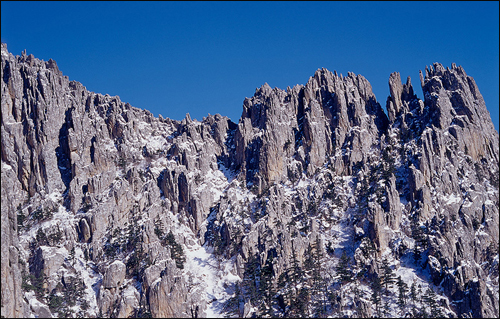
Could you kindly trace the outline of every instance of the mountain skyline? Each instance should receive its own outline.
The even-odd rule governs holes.
[[[383,109],[389,92],[386,78],[396,69],[404,80],[409,75],[414,83],[418,84],[418,71],[435,62],[451,67],[452,62],[462,66],[478,83],[495,126],[498,131],[498,3],[494,2],[353,2],[339,2],[183,3],[173,2],[161,3],[107,2],[91,3],[67,2],[60,3],[2,2],[2,40],[14,54],[20,55],[23,50],[45,60],[54,59],[69,78],[79,81],[91,91],[118,96],[135,106],[177,120],[183,119],[186,113],[199,120],[210,114],[220,113],[237,122],[241,114],[242,101],[265,83],[282,89],[306,82],[314,71],[323,67],[346,76],[348,72],[361,74],[369,80]],[[415,84],[415,94],[423,100],[420,86]]]
[[[251,98],[246,98],[238,125],[218,114],[205,117],[201,123],[187,116],[181,121],[160,117],[121,101],[120,97],[90,92],[81,83],[69,80],[54,60],[44,61],[31,55],[13,56],[2,42],[1,110],[2,154],[2,228],[2,316],[7,317],[253,317],[465,317],[498,317],[498,182],[499,140],[477,84],[459,65],[446,68],[437,62],[420,75],[425,100],[416,97],[412,84],[395,71],[389,77],[388,117],[383,111],[365,77],[350,72],[345,77],[325,69],[317,70],[306,83],[283,91],[263,84]]]
[[[499,317],[499,3],[483,1],[423,2],[274,2],[91,2],[73,1],[59,2],[1,1],[1,225],[1,317],[115,318],[308,317],[358,318]]]

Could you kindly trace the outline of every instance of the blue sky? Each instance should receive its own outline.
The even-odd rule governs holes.
[[[200,120],[209,113],[226,115],[236,122],[241,116],[243,98],[253,96],[255,89],[266,82],[273,87],[285,88],[304,83],[321,67],[346,75],[348,71],[365,76],[370,82],[378,101],[384,106],[389,93],[388,79],[391,72],[399,71],[403,80],[410,75],[417,94],[423,100],[417,72],[437,61],[448,67],[453,62],[464,67],[467,74],[475,78],[498,131],[499,87],[499,2],[198,2],[7,2],[1,1],[1,39],[16,56],[24,50],[43,60],[54,59],[64,74],[86,86],[88,90],[116,95],[133,106],[150,110],[153,114],[180,120],[189,112],[192,118]]]

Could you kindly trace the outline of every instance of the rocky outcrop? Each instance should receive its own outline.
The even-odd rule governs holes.
[[[48,316],[121,317],[204,317],[208,315],[259,316],[382,316],[381,307],[373,302],[377,278],[383,279],[389,268],[406,278],[406,285],[432,289],[418,292],[416,301],[400,302],[396,285],[380,291],[384,302],[395,304],[385,316],[498,316],[498,137],[475,81],[456,65],[446,68],[437,63],[420,74],[424,100],[417,98],[409,77],[403,85],[399,73],[390,74],[386,116],[365,77],[349,73],[345,77],[321,68],[305,84],[282,90],[265,84],[244,100],[242,116],[237,124],[217,113],[197,122],[188,115],[181,122],[154,116],[114,97],[87,91],[81,83],[67,80],[53,60],[41,61],[30,55],[13,56],[2,43],[1,121],[2,199],[2,315],[8,317]],[[443,288],[436,297],[427,298],[437,286]]]
[[[417,104],[408,80],[404,90],[398,82],[399,74],[390,75],[391,97],[387,105],[389,114],[394,114],[393,118],[394,126],[401,125],[401,134],[421,132],[416,141],[416,152],[412,154],[406,153],[403,158],[412,164],[406,174],[410,177],[409,189],[406,193],[408,199],[418,203],[412,209],[415,217],[422,221],[435,236],[430,242],[428,267],[436,284],[457,277],[443,269],[468,267],[471,271],[464,273],[462,284],[445,286],[445,293],[454,299],[459,300],[457,293],[469,296],[474,291],[477,297],[491,295],[484,286],[467,287],[478,277],[486,276],[485,269],[471,264],[461,266],[463,260],[473,261],[477,265],[485,262],[484,253],[488,246],[497,242],[498,210],[493,203],[498,202],[498,194],[491,197],[487,193],[498,191],[498,149],[498,134],[493,127],[483,99],[474,81],[462,68],[453,64],[451,70],[437,63],[425,70],[425,79],[421,74],[421,79],[425,100],[422,108],[422,103]],[[458,314],[470,311],[474,317],[493,316],[497,307],[495,301],[486,303],[494,306],[486,310],[483,303],[472,304],[460,303],[458,307]],[[445,226],[438,227],[439,221],[444,219]],[[480,233],[485,235],[482,241],[477,239]],[[450,218],[454,220],[459,218],[460,222],[450,222]],[[469,247],[473,249],[463,249],[458,247]]]
[[[159,280],[152,283],[149,294],[151,309],[151,314],[156,318],[180,318],[195,317],[193,313],[197,313],[196,317],[207,317],[203,315],[206,308],[205,302],[200,300],[200,296],[197,296],[191,292],[180,272],[174,265],[169,265],[172,267],[166,267],[164,272],[160,274]]]
[[[254,97],[245,100],[243,112],[235,136],[236,154],[236,166],[241,167],[251,185],[258,186],[259,192],[273,184],[285,180],[290,176],[297,176],[304,169],[311,177],[317,168],[324,164],[330,156],[335,155],[336,150],[346,146],[351,152],[335,165],[335,169],[338,174],[349,173],[353,163],[360,161],[373,145],[377,144],[380,136],[387,127],[387,119],[376,99],[368,82],[364,77],[350,73],[344,78],[325,69],[317,70],[305,86],[298,86],[284,91],[276,88],[272,89],[266,84],[256,91]]]
[[[125,277],[126,266],[121,261],[117,260],[110,265],[108,267],[104,275],[103,282],[103,284],[102,282],[104,288],[113,288],[120,287],[121,284],[123,284]]]

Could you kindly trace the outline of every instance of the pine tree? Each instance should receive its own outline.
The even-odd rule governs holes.
[[[265,265],[261,268],[260,276],[259,295],[261,296],[262,300],[260,304],[259,310],[260,316],[272,316],[272,299],[275,294],[272,279],[274,277],[273,264],[273,256],[271,252],[269,252],[267,258]]]
[[[314,248],[314,257],[317,265],[319,264],[324,256],[322,248],[321,243],[319,236],[317,236],[315,241]]]
[[[74,264],[75,254],[75,248],[74,245],[70,251],[70,259],[72,264]]]
[[[84,254],[84,258],[86,262],[87,260],[88,262],[89,258],[88,250],[85,246],[83,252]]]
[[[292,314],[297,317],[300,318],[304,318],[309,317],[307,309],[308,309],[308,304],[310,296],[309,293],[308,289],[305,288],[301,288],[295,300],[295,302],[292,306]]]
[[[397,303],[403,315],[404,308],[406,304],[406,295],[408,291],[408,287],[406,283],[402,280],[401,276],[398,276],[397,280],[398,292],[398,299]]]
[[[290,281],[290,288],[288,294],[290,302],[287,315],[292,316],[296,316],[301,317],[301,314],[307,309],[308,305],[309,293],[307,290],[303,291],[299,291],[298,285],[303,282],[304,274],[304,270],[300,266],[297,257],[295,249],[292,241],[292,257],[291,264],[290,268],[288,272]],[[307,292],[307,298],[305,298],[305,292]]]
[[[416,289],[415,282],[413,282],[410,288],[410,298],[411,298],[413,303],[415,303],[416,302],[418,297],[417,294]]]
[[[390,267],[387,259],[385,257],[382,262],[382,272],[381,281],[382,283],[385,287],[385,294],[387,297],[388,293],[388,289],[392,287],[392,285],[395,281],[395,276],[393,271]]]
[[[313,287],[317,289],[316,290],[320,291],[322,283],[323,283],[323,279],[321,275],[321,268],[322,270],[321,263],[321,257],[316,254],[315,255],[315,260],[314,267],[312,271],[312,275]]]
[[[380,294],[382,287],[380,280],[380,279],[377,275],[373,280],[371,286],[372,290],[371,301],[375,304],[378,317],[379,315],[380,317],[380,308],[381,298]]]
[[[313,267],[311,276],[313,283],[311,291],[312,296],[311,296],[314,315],[317,317],[324,317],[326,314],[327,288],[326,281],[323,277],[321,272],[322,268],[322,263],[324,256],[322,249],[321,242],[319,236],[317,236],[313,248]]]
[[[183,269],[183,265],[185,261],[185,257],[184,252],[182,246],[175,241],[175,238],[171,230],[170,230],[166,237],[165,238],[165,242],[170,246],[171,254],[171,258],[174,259],[178,268]]]
[[[359,288],[359,281],[357,280],[356,279],[354,283],[355,285],[352,291],[354,295],[354,300],[357,301],[361,299],[361,290]]]
[[[349,265],[350,259],[346,254],[344,249],[341,258],[335,269],[338,274],[339,274],[341,283],[342,282],[350,282],[352,279],[353,275]]]
[[[293,246],[293,241],[292,244],[292,262],[290,276],[291,281],[292,285],[292,288],[295,293],[294,292],[294,297],[296,297],[298,293],[297,290],[297,286],[303,277],[303,271],[298,262],[295,250]]]
[[[160,219],[161,218],[157,217],[154,222],[154,232],[159,239],[162,240],[164,235],[164,229],[163,224]]]
[[[388,316],[389,318],[390,312],[390,308],[389,303],[387,298],[386,297],[383,303],[383,316],[387,318]]]
[[[244,291],[246,296],[254,303],[257,299],[258,288],[257,285],[257,280],[260,276],[260,263],[258,254],[250,255],[249,259],[245,265],[243,284]]]
[[[412,282],[410,289],[410,296],[412,303],[412,308],[411,306],[412,312],[412,316],[415,317],[417,313],[416,307],[416,303],[418,299],[418,295],[416,289],[415,282]]]
[[[415,241],[416,246],[418,246],[425,250],[427,247],[427,243],[428,239],[425,235],[425,233],[420,225],[417,224],[417,220],[415,218],[411,220],[411,225],[410,225],[412,233],[412,237]]]
[[[412,237],[415,241],[413,251],[413,258],[415,263],[418,264],[421,259],[421,252],[420,247],[424,248],[425,244],[424,243],[425,241],[424,234],[421,227],[418,225],[416,216],[415,215],[413,219],[412,217],[410,228],[411,226]]]
[[[228,316],[238,316],[239,314],[239,304],[244,301],[240,287],[240,283],[236,281],[235,286],[235,290],[234,295],[225,302],[222,309],[224,313]]]
[[[304,254],[304,268],[305,272],[309,273],[311,271],[315,268],[315,262],[313,254],[313,247],[309,244]]]
[[[277,288],[279,295],[277,299],[278,305],[278,309],[280,309],[282,317],[287,317],[287,309],[288,305],[292,302],[291,291],[290,293],[290,288],[288,285],[288,277],[289,279],[288,273],[288,269],[287,269],[278,277]]]
[[[437,296],[435,292],[429,287],[428,287],[424,295],[423,296],[423,300],[425,304],[429,307],[431,317],[435,318],[443,316],[442,315],[441,311],[439,308],[436,300]]]

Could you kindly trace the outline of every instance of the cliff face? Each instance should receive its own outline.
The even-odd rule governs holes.
[[[238,125],[219,115],[209,115],[200,122],[187,117],[181,121],[154,117],[150,112],[133,107],[116,97],[88,92],[83,85],[64,76],[52,59],[45,63],[31,55],[13,56],[2,43],[1,125],[2,213],[2,315],[7,317],[38,316],[106,316],[201,317],[217,315],[250,316],[397,316],[412,315],[498,317],[498,216],[499,138],[475,81],[460,67],[445,68],[437,62],[420,77],[425,100],[416,97],[410,79],[402,84],[399,73],[390,74],[386,116],[364,77],[350,73],[345,78],[322,68],[305,84],[282,90],[264,85],[243,102],[243,111]]]

